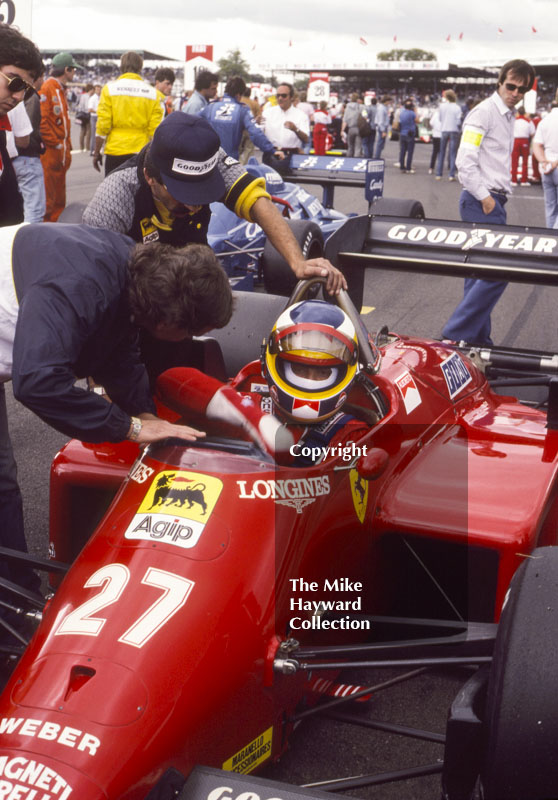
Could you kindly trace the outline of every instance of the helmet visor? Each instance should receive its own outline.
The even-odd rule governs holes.
[[[355,363],[356,357],[356,344],[342,333],[333,329],[329,326],[313,324],[300,324],[286,328],[276,333],[270,345],[270,352],[277,355],[281,354],[294,361],[300,360],[305,361],[309,359],[312,363],[325,365],[334,363],[347,365]]]
[[[333,364],[329,365],[317,365],[314,360],[312,364],[295,361],[285,361],[279,360],[278,365],[279,370],[283,369],[285,381],[292,386],[303,390],[306,392],[320,392],[337,385],[340,379],[340,370],[345,373],[347,367],[342,367]]]

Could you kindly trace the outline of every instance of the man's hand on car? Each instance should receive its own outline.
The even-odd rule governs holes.
[[[347,289],[347,283],[344,275],[325,258],[320,257],[312,259],[299,261],[293,268],[294,273],[298,279],[305,279],[318,276],[327,277],[327,281],[326,288],[328,293],[332,295],[339,293],[341,289]]]

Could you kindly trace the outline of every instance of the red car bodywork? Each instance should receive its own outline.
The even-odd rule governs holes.
[[[388,455],[374,480],[363,463],[338,457],[309,468],[282,467],[249,450],[184,446],[174,441],[151,446],[137,463],[138,448],[130,444],[90,446],[71,441],[52,464],[51,533],[52,555],[70,562],[87,534],[87,491],[118,495],[85,545],[44,613],[43,621],[0,698],[0,788],[8,798],[144,799],[169,766],[187,774],[198,763],[248,772],[283,752],[290,729],[285,721],[308,693],[308,675],[279,675],[272,667],[279,643],[292,635],[305,644],[361,641],[365,633],[291,630],[294,615],[310,620],[310,612],[293,612],[293,580],[362,582],[362,613],[388,613],[406,579],[399,568],[395,542],[405,541],[419,553],[424,542],[443,571],[464,556],[469,569],[464,611],[497,620],[511,576],[523,558],[537,545],[556,544],[557,433],[546,429],[546,414],[494,393],[473,363],[440,343],[393,337],[382,349],[382,369],[369,381],[381,390],[389,411],[356,445]],[[352,390],[351,404],[371,409],[371,398],[361,382]],[[157,489],[170,482],[176,491],[170,515],[158,498]],[[234,383],[241,390],[260,365],[251,364]],[[348,598],[341,590],[331,596]]]

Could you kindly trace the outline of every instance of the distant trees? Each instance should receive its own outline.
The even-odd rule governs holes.
[[[240,76],[246,81],[250,80],[249,66],[248,62],[242,57],[240,49],[237,48],[229,51],[226,56],[218,60],[219,73],[221,80],[226,81],[229,77],[236,76]]]
[[[438,59],[435,53],[418,48],[412,48],[410,49],[393,49],[389,51],[384,51],[377,53],[377,59],[383,61],[434,61]]]

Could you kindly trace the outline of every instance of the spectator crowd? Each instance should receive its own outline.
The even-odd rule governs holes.
[[[70,53],[59,53],[53,58],[47,79],[42,72],[34,82],[34,92],[8,112],[12,132],[6,137],[26,221],[55,221],[65,206],[65,176],[71,162],[71,123],[79,125],[79,150],[90,153],[94,168],[99,169],[104,158],[106,175],[136,153],[150,140],[160,120],[177,111],[205,117],[217,132],[227,153],[244,164],[259,151],[263,160],[282,173],[288,166],[288,156],[296,152],[323,155],[332,151],[356,158],[382,158],[387,139],[399,141],[399,159],[395,164],[403,174],[414,174],[413,158],[416,141],[429,141],[432,147],[429,174],[442,181],[446,168],[449,181],[458,180],[456,163],[463,125],[468,115],[485,96],[460,98],[452,88],[439,94],[404,95],[399,87],[378,96],[372,89],[362,93],[352,91],[343,99],[333,94],[328,101],[309,103],[305,92],[297,92],[291,84],[283,83],[270,95],[260,96],[238,76],[222,84],[219,75],[208,71],[198,72],[193,88],[174,92],[176,74],[171,68],[144,69],[141,57],[135,53],[125,54],[120,71],[103,63],[102,71],[79,66]],[[545,196],[547,225],[553,226],[556,218],[552,197],[555,171],[552,146],[547,155],[537,147],[536,130],[543,117],[557,118],[551,113],[554,103],[540,104],[536,113],[527,113],[523,107],[517,108],[510,168],[513,187],[542,183]],[[142,94],[143,109],[138,118],[138,102],[125,92],[130,90],[130,84]],[[549,121],[542,129],[548,142]],[[541,175],[538,162],[543,159],[545,172]],[[136,117],[130,122],[131,109]]]

